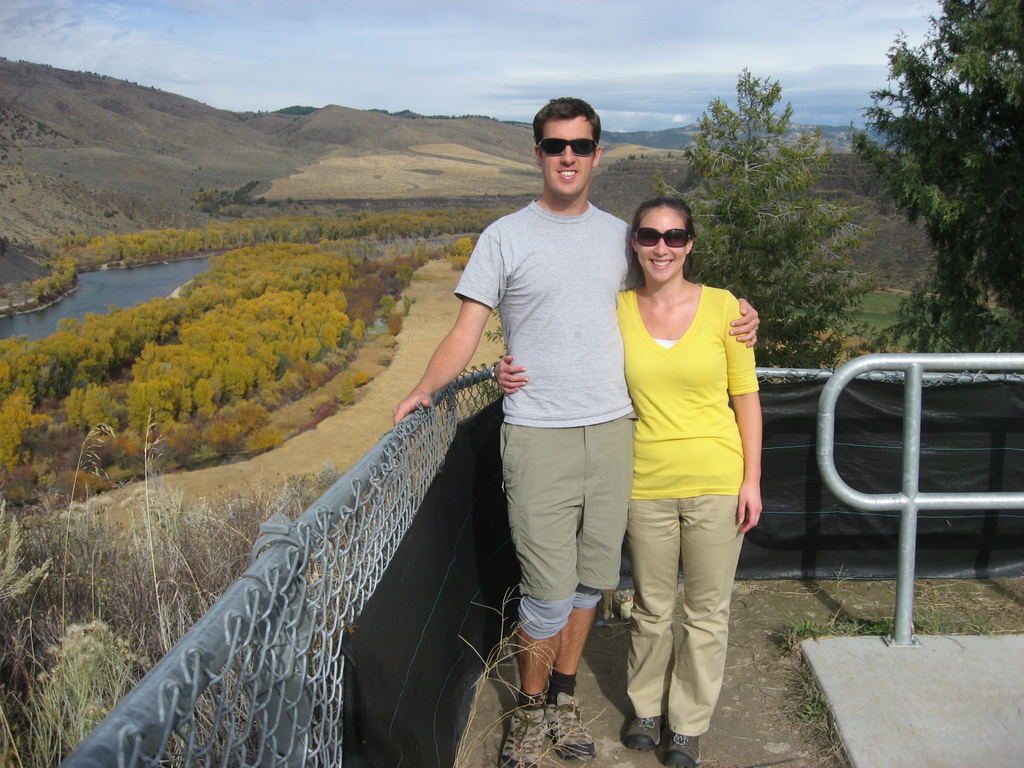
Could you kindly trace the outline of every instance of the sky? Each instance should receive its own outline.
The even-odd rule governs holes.
[[[566,95],[586,99],[599,111],[606,131],[658,130],[695,123],[715,97],[734,105],[736,81],[745,67],[755,77],[779,81],[797,123],[862,126],[864,109],[872,105],[870,92],[887,86],[888,52],[901,34],[914,46],[924,41],[940,8],[939,0],[633,0],[211,0],[0,0],[0,56],[115,77],[193,98],[213,107],[234,111],[270,111],[293,105],[320,107],[333,104],[359,109],[410,110],[427,115],[480,115],[528,122],[547,99]]]

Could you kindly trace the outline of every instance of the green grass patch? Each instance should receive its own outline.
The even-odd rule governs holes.
[[[888,617],[877,619],[862,617],[842,612],[829,621],[817,621],[809,619],[800,619],[787,626],[775,639],[780,649],[785,653],[794,653],[802,640],[826,637],[877,636],[892,636],[894,629],[893,619]],[[942,611],[933,606],[923,606],[913,614],[913,627],[915,634],[928,635],[957,635],[961,634],[978,635],[991,634],[995,629],[990,618],[983,615],[965,613],[948,607]]]
[[[903,296],[877,292],[873,292],[865,295],[859,315],[859,320],[867,323],[871,329],[877,331],[886,329],[896,322],[896,313]]]

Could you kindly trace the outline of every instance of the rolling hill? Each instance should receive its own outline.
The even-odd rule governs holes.
[[[239,208],[235,213],[266,215],[297,211],[325,213],[337,208],[460,205],[512,207],[530,199],[539,189],[539,172],[533,162],[531,127],[480,116],[451,118],[357,110],[337,105],[285,113],[237,113],[218,109],[188,98],[104,76],[0,59],[0,235],[11,242],[32,243],[51,236],[201,225],[207,218],[189,198],[199,191],[231,191],[256,180],[252,195],[266,204]],[[650,194],[655,171],[661,170],[669,180],[686,175],[679,151],[689,139],[693,126],[663,132],[604,135],[606,151],[594,180],[592,199],[598,205],[626,217],[638,200]],[[848,156],[837,173],[824,180],[823,194],[838,195],[862,205],[881,233],[900,244],[898,253],[877,243],[863,252],[867,264],[879,264],[878,252],[903,263],[881,265],[885,284],[911,281],[928,259],[920,254],[920,233],[885,215],[873,200],[871,184]],[[842,129],[827,129],[826,135],[837,149],[845,147]]]

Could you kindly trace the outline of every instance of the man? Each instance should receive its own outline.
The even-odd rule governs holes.
[[[576,673],[602,591],[616,587],[632,477],[633,413],[623,374],[623,350],[616,317],[616,299],[626,268],[628,228],[625,223],[589,204],[590,175],[600,162],[600,119],[590,105],[580,99],[562,98],[550,101],[534,118],[535,159],[543,174],[542,196],[530,205],[495,222],[483,232],[457,288],[462,304],[455,324],[434,353],[419,384],[393,409],[396,424],[418,406],[429,406],[433,394],[452,380],[469,365],[493,307],[499,308],[508,351],[531,373],[531,384],[505,399],[501,449],[512,536],[522,571],[518,662],[521,692],[499,759],[500,768],[535,768],[550,739],[562,759],[590,760],[595,754],[594,743],[583,722],[574,694]],[[748,319],[735,321],[738,341],[756,340],[757,313],[750,309]]]

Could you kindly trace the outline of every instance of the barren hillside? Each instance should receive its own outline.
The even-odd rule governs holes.
[[[330,105],[304,116],[226,112],[180,96],[108,77],[0,59],[0,173],[15,174],[0,181],[0,206],[4,211],[0,233],[12,240],[29,240],[81,230],[105,231],[104,223],[121,226],[116,213],[96,222],[94,214],[133,209],[137,228],[169,225],[167,211],[144,213],[147,203],[189,212],[191,195],[201,190],[233,190],[250,181],[260,181],[254,194],[270,201],[408,198],[529,194],[536,187],[528,127],[484,118],[449,119],[402,117]],[[25,187],[16,195],[8,191],[15,186]]]
[[[156,199],[89,184],[64,176],[28,171],[19,165],[14,167],[0,165],[0,235],[14,242],[35,243],[49,237],[81,233],[130,232],[141,229],[184,228],[203,225],[207,217],[183,207],[160,203]],[[0,283],[8,278],[0,275]]]
[[[425,117],[409,113],[393,114],[328,105],[305,114],[228,112],[173,94],[104,76],[0,59],[0,236],[16,243],[75,233],[94,234],[152,228],[198,226],[208,219],[189,198],[198,191],[230,193],[255,180],[251,205],[233,206],[232,215],[328,214],[338,209],[457,206],[516,208],[538,192],[541,178],[533,160],[531,127],[482,117]],[[689,127],[653,134],[605,134],[603,161],[595,175],[592,197],[597,205],[626,218],[638,201],[652,193],[654,173],[661,170],[670,184],[685,180],[686,168],[678,149],[690,138]],[[877,191],[851,156],[839,154],[837,168],[821,185],[821,194],[843,197],[864,207],[863,223],[876,225],[877,233],[857,257],[866,268],[878,268],[884,286],[909,287],[930,261],[920,232],[873,200]],[[842,148],[844,136],[834,131],[827,136]]]

